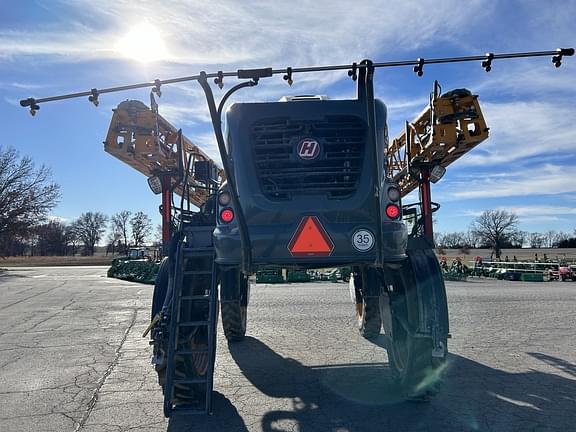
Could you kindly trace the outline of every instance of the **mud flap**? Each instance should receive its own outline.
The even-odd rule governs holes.
[[[431,337],[433,344],[432,357],[444,357],[446,353],[445,342],[449,336],[449,325],[447,301],[444,281],[440,267],[431,243],[423,238],[409,239],[407,252],[416,284],[419,308],[419,320],[417,332],[421,337]]]

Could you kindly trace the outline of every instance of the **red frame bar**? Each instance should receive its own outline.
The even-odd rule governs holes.
[[[432,210],[431,199],[430,176],[430,172],[429,168],[422,166],[421,169],[421,179],[419,187],[420,187],[421,199],[421,212],[424,219],[424,236],[431,238],[433,238],[433,229]]]
[[[162,185],[162,235],[163,251],[163,255],[167,254],[169,244],[171,236],[171,203],[172,199],[171,184],[171,175],[165,175],[161,177]]]

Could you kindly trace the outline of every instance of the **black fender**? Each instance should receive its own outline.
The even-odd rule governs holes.
[[[432,337],[435,347],[439,345],[437,342],[447,339],[449,334],[449,324],[448,309],[445,285],[441,269],[438,260],[430,243],[421,238],[409,242],[407,253],[409,262],[415,282],[420,307],[419,320],[417,331],[420,335]]]
[[[158,271],[155,282],[153,296],[151,312],[151,319],[153,319],[162,309],[165,303],[165,298],[166,300],[169,284],[169,268],[170,264],[167,256],[160,263]]]
[[[220,298],[222,302],[231,301],[241,301],[241,306],[247,306],[249,299],[249,285],[248,278],[237,268],[228,269],[220,271]]]

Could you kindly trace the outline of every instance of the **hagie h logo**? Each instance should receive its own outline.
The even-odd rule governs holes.
[[[306,160],[310,160],[314,159],[318,157],[320,153],[320,145],[318,141],[312,138],[305,138],[300,140],[297,146],[297,153],[300,158]]]

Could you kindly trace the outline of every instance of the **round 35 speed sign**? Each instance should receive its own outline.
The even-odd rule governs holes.
[[[357,250],[361,252],[367,252],[371,250],[374,244],[374,236],[371,231],[365,229],[361,229],[356,231],[353,235],[352,240],[353,247]]]

